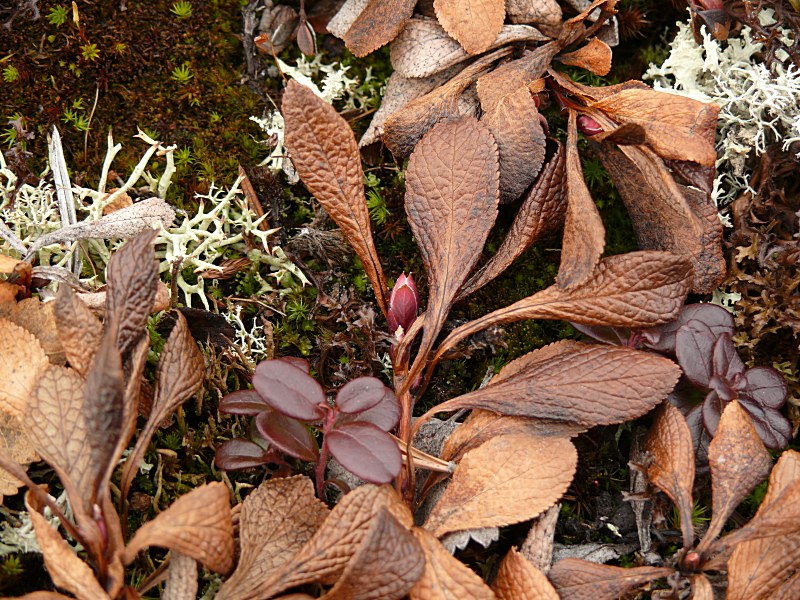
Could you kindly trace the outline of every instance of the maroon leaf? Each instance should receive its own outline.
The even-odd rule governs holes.
[[[226,395],[220,400],[218,409],[221,413],[242,415],[249,416],[255,416],[261,411],[270,409],[270,405],[265,402],[256,390],[239,390]]]
[[[326,435],[326,442],[332,454],[343,467],[357,476],[373,483],[387,483],[392,481],[398,474],[402,465],[402,457],[398,446],[387,434],[371,423],[354,422],[338,425]]]
[[[678,330],[676,337],[676,354],[680,365],[684,373],[692,383],[700,387],[708,388],[713,374],[713,367],[712,362],[714,345],[717,340],[709,327],[700,321],[692,320]]]
[[[778,409],[765,406],[753,401],[743,394],[738,397],[739,402],[751,418],[758,433],[767,448],[776,449],[781,449],[786,447],[793,434],[792,424]]]
[[[255,420],[255,425],[259,433],[273,446],[279,450],[304,461],[313,462],[317,460],[318,454],[317,444],[312,432],[306,425],[299,421],[273,410],[259,412]]]
[[[755,367],[746,371],[743,376],[737,383],[737,389],[741,395],[751,399],[756,403],[762,406],[777,409],[782,407],[786,400],[788,393],[788,389],[785,381],[778,371],[769,367]]]
[[[722,378],[728,382],[734,381],[734,377],[745,371],[745,365],[739,356],[733,343],[730,334],[726,332],[722,334],[718,337],[713,350],[713,371],[716,376]]]
[[[706,323],[716,338],[725,332],[732,336],[736,333],[733,316],[730,312],[717,305],[706,303],[698,303],[696,304],[688,304],[683,307],[677,319],[658,328],[645,331],[649,333],[659,332],[655,342],[648,343],[648,347],[654,350],[671,354],[675,354],[675,337],[679,329],[691,320],[697,320]]]
[[[371,423],[383,431],[387,432],[395,428],[400,418],[400,404],[391,389],[384,387],[384,394],[382,398],[375,406],[356,414],[340,414],[337,420],[337,424],[342,424],[356,422]]]
[[[257,444],[249,440],[237,438],[223,442],[217,449],[214,462],[217,467],[224,470],[237,470],[255,467],[265,464],[270,460],[269,453]]]
[[[335,403],[340,412],[347,414],[360,413],[372,408],[382,401],[388,388],[378,379],[374,377],[360,377],[345,384],[338,392],[336,396]]]
[[[288,416],[305,421],[316,421],[324,417],[324,411],[321,405],[327,401],[323,390],[319,383],[299,368],[285,361],[279,360],[265,360],[257,365],[253,379],[254,388],[265,401],[276,410]]]

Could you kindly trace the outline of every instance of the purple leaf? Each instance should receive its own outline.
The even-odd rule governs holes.
[[[255,420],[255,425],[260,435],[270,443],[270,445],[283,452],[301,460],[312,462],[316,461],[318,456],[318,449],[316,441],[312,432],[304,423],[275,411],[271,410],[259,413]]]
[[[375,406],[357,414],[340,414],[337,420],[337,425],[348,423],[371,423],[383,431],[387,432],[396,427],[400,417],[400,407],[399,403],[391,389],[384,386],[384,393],[381,399]]]
[[[225,395],[220,401],[218,409],[221,413],[242,415],[253,416],[264,410],[271,409],[268,405],[255,390],[241,390]]]
[[[269,452],[260,447],[259,445],[251,441],[237,438],[223,442],[217,449],[215,457],[215,465],[222,470],[236,470],[250,468],[265,464],[270,461]]]
[[[338,391],[335,402],[336,406],[340,412],[347,414],[353,414],[362,412],[374,407],[382,400],[388,388],[384,385],[382,381],[374,377],[361,377],[347,383]]]
[[[283,359],[261,361],[256,368],[253,380],[253,386],[265,401],[276,410],[288,416],[305,421],[313,422],[321,420],[325,414],[322,405],[326,403],[326,398],[322,387],[307,373],[300,368]]]
[[[782,449],[786,447],[792,436],[792,426],[788,419],[782,415],[779,411],[774,408],[761,405],[744,396],[740,396],[739,401],[742,406],[748,413],[752,419],[756,430],[767,448],[778,449]]]
[[[707,395],[702,405],[702,411],[703,423],[706,429],[712,438],[715,435],[722,412],[727,403],[722,400],[715,391],[711,390]]]
[[[700,387],[708,388],[713,374],[712,356],[716,337],[709,327],[703,322],[691,319],[688,323],[679,328],[676,337],[676,353],[678,361],[686,377],[694,384]]]
[[[343,467],[355,475],[367,481],[378,484],[391,482],[398,474],[402,465],[402,457],[396,442],[390,438],[387,434],[371,423],[354,422],[343,424],[335,428],[326,435],[326,442],[332,454]]]
[[[714,375],[723,379],[732,384],[736,375],[742,374],[745,370],[745,365],[739,356],[733,343],[730,334],[726,332],[719,336],[714,346],[713,353],[713,367]]]
[[[676,337],[678,330],[692,320],[697,320],[707,325],[715,338],[722,334],[727,333],[732,336],[735,332],[734,320],[730,312],[717,305],[705,303],[687,305],[683,307],[679,316],[675,321],[652,329],[644,330],[646,332],[659,332],[655,342],[648,343],[648,347],[655,351],[675,355],[677,342]]]
[[[741,378],[737,380],[736,387],[741,397],[747,397],[753,402],[765,407],[776,409],[781,408],[785,402],[788,394],[788,390],[785,381],[778,371],[770,367],[757,367],[747,370]]]
[[[298,368],[302,370],[306,373],[310,373],[310,366],[309,362],[305,359],[296,357],[290,357],[286,356],[274,360],[280,360]]]

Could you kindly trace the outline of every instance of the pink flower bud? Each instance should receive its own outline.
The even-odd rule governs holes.
[[[592,118],[586,115],[579,115],[577,118],[577,129],[586,136],[590,137],[603,132],[603,128]]]
[[[398,277],[390,296],[387,318],[389,327],[389,333],[394,335],[399,340],[415,321],[418,313],[419,305],[419,294],[411,273],[407,277],[404,273]]]

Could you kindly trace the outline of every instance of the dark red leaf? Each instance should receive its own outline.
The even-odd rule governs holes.
[[[341,413],[350,414],[360,413],[372,408],[382,401],[388,388],[378,379],[374,377],[361,377],[347,383],[338,391],[335,402],[336,406]]]
[[[792,437],[792,424],[779,410],[759,404],[746,396],[740,394],[738,401],[751,418],[756,430],[767,448],[776,449],[784,449]]]
[[[338,462],[346,469],[361,478],[376,484],[391,482],[398,474],[402,465],[402,457],[398,446],[387,434],[371,423],[354,422],[339,425],[327,434],[326,439],[329,449]]]
[[[400,418],[400,405],[393,392],[384,386],[384,394],[380,401],[375,406],[356,414],[341,414],[336,422],[340,424],[359,422],[364,423],[371,423],[383,431],[387,432],[395,428]]]
[[[261,362],[256,368],[253,380],[254,387],[263,399],[276,410],[288,416],[305,421],[316,421],[324,417],[324,409],[320,406],[326,402],[324,391],[317,381],[301,369],[283,360],[267,360]]]
[[[716,337],[705,323],[695,320],[691,320],[679,329],[676,336],[676,354],[680,365],[687,378],[699,387],[708,388],[713,374],[712,356]]]
[[[660,332],[656,342],[647,344],[651,349],[671,354],[675,354],[675,337],[679,328],[686,324],[691,320],[697,320],[707,324],[716,338],[723,333],[735,335],[735,326],[732,314],[720,306],[708,303],[698,303],[684,306],[676,320],[659,327],[648,330],[646,332]]]
[[[302,370],[306,373],[310,373],[310,365],[308,360],[302,358],[286,356],[274,360],[280,360],[296,367]]]
[[[254,416],[260,412],[265,410],[269,410],[270,406],[263,400],[256,390],[240,390],[228,394],[220,400],[218,408],[221,413]]]
[[[250,468],[262,465],[269,461],[269,454],[263,448],[251,441],[239,438],[226,441],[217,449],[215,457],[215,465],[219,468],[225,470],[236,470]]]
[[[260,412],[256,417],[255,424],[258,431],[272,446],[285,453],[304,461],[313,462],[317,460],[318,454],[318,448],[312,432],[306,425],[299,421],[272,410]]]
[[[757,367],[747,370],[742,378],[738,381],[736,386],[741,395],[749,398],[762,406],[777,409],[782,407],[786,400],[788,390],[785,381],[778,371],[769,367]]]
[[[733,382],[735,376],[745,371],[745,365],[739,356],[733,343],[730,334],[726,332],[719,336],[713,350],[713,371],[716,376],[724,379],[728,382]]]

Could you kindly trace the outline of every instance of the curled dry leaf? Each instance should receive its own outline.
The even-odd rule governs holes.
[[[301,475],[289,478],[266,480],[243,501],[239,523],[241,555],[235,571],[220,589],[219,598],[243,600],[267,597],[262,591],[264,585],[274,573],[279,569],[308,542],[328,515],[330,510],[316,498],[311,480]]]
[[[233,527],[227,487],[222,482],[214,482],[197,488],[179,498],[166,510],[139,528],[124,550],[122,559],[125,564],[130,564],[140,550],[150,546],[157,546],[171,549],[194,559],[213,571],[226,574],[233,566],[234,552]]]
[[[387,312],[386,283],[373,241],[363,184],[363,175],[358,147],[351,129],[333,107],[318,97],[308,88],[294,81],[290,81],[284,94],[282,110],[286,123],[286,144],[292,156],[293,163],[304,183],[343,232],[361,261],[375,292],[378,303],[383,313]]]
[[[433,534],[424,529],[414,528],[413,533],[420,544],[425,554],[425,566],[424,573],[411,590],[409,596],[411,600],[458,600],[468,598],[476,600],[494,600],[496,597],[492,591],[481,579],[478,575],[450,554]]]
[[[691,548],[694,543],[694,528],[692,518],[692,491],[695,473],[695,451],[693,446],[691,432],[686,421],[678,409],[666,401],[660,409],[654,423],[645,441],[645,447],[651,459],[645,470],[649,481],[667,494],[680,511],[684,548]]]
[[[365,7],[347,30],[343,38],[348,49],[359,57],[363,57],[393,40],[400,32],[411,17],[416,0],[370,0]]]
[[[382,507],[372,520],[361,544],[331,590],[323,596],[323,600],[398,600],[406,595],[422,574],[425,567],[425,556],[419,543],[406,526],[399,523],[386,507]]]
[[[437,412],[469,408],[478,408],[506,415],[530,417],[586,427],[622,422],[645,414],[666,397],[677,382],[680,375],[680,368],[669,359],[629,348],[585,344],[563,339],[510,362],[493,381],[485,387],[437,405],[433,410]]]
[[[569,440],[558,438],[545,438],[527,434],[514,434],[495,437],[477,448],[466,453],[460,462],[448,487],[429,515],[424,527],[438,537],[450,532],[485,527],[503,526],[534,518],[558,500],[570,484],[577,465],[577,452]]]
[[[541,174],[518,210],[514,220],[501,246],[488,262],[473,274],[463,286],[458,296],[458,300],[463,299],[502,273],[518,257],[540,237],[560,226],[563,221],[566,205],[564,169],[565,161],[564,146],[557,141],[557,151],[543,168]]]
[[[569,558],[555,562],[548,575],[562,600],[596,600],[600,598],[620,598],[628,592],[655,579],[665,577],[673,573],[672,568],[660,567],[647,567],[625,568],[594,563],[579,559]]]
[[[0,317],[0,354],[3,358],[0,362],[0,411],[14,417],[21,417],[26,410],[32,392],[41,373],[48,368],[49,363],[46,353],[36,337],[22,327]]]
[[[173,551],[170,555],[170,561],[165,588],[162,596],[162,600],[195,600],[197,597],[197,593],[199,585],[198,580],[197,562],[191,557]]]
[[[501,30],[505,16],[505,5],[503,1],[497,0],[434,0],[434,6],[437,18],[447,33],[460,43],[468,53],[473,55],[482,53],[489,49]]]
[[[11,460],[23,467],[39,458],[18,420],[10,415],[0,412],[0,455],[5,455]],[[0,467],[0,505],[4,496],[10,496],[16,494],[18,489],[25,484]]]
[[[613,256],[601,260],[590,280],[565,290],[555,285],[504,308],[499,309],[453,330],[441,344],[434,357],[435,361],[462,340],[490,326],[537,318],[567,320],[582,324],[637,328],[644,328],[674,320],[683,304],[692,282],[692,266],[685,257],[666,252],[645,251]]]
[[[508,553],[501,564],[496,578],[491,586],[499,600],[560,600],[557,593],[545,575],[513,547]]]
[[[550,33],[557,33],[561,27],[562,21],[562,11],[560,6],[556,0],[506,0],[505,4],[508,18],[513,23],[521,23],[532,24],[540,27],[544,31]]]
[[[690,578],[692,593],[691,600],[714,600],[714,593],[712,585],[709,579],[704,574],[700,573],[701,574],[694,575]]]
[[[612,52],[609,46],[604,42],[597,38],[593,38],[584,46],[572,52],[563,54],[557,60],[567,65],[575,66],[586,69],[595,74],[601,76],[607,75],[611,71],[612,56]]]
[[[60,285],[54,306],[58,335],[70,366],[83,376],[87,373],[101,340],[103,328],[101,322],[67,285]]]
[[[605,246],[605,230],[598,210],[585,183],[580,158],[577,147],[577,136],[576,113],[571,110],[569,115],[566,150],[567,208],[563,239],[561,258],[557,279],[558,285],[564,289],[585,283],[589,281],[599,260]]]

